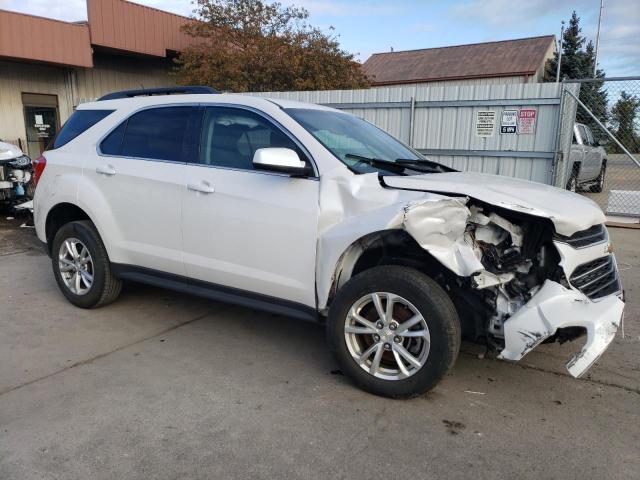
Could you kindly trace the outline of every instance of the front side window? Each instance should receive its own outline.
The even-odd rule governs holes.
[[[66,144],[93,126],[113,112],[113,110],[76,110],[65,123],[55,138],[53,144],[53,149],[59,148]]]
[[[398,165],[405,164],[401,162],[427,162],[424,158],[385,132],[373,125],[352,115],[329,110],[293,108],[284,110],[336,157],[356,173],[368,173],[382,170],[399,171],[392,165],[385,167],[385,163],[391,162]],[[363,158],[378,161],[375,165],[364,162]]]
[[[105,154],[156,160],[184,162],[194,157],[197,149],[197,134],[199,118],[199,107],[183,106],[171,107],[153,108],[136,113],[107,136],[101,144],[101,151]]]
[[[243,109],[223,107],[206,107],[201,137],[200,158],[199,164],[248,170],[253,170],[253,157],[256,150],[263,148],[288,148],[296,151],[302,160],[304,155],[295,143],[284,132],[260,115]]]
[[[582,142],[583,145],[587,145],[589,144],[589,140],[587,135],[585,127],[579,124],[578,129]]]

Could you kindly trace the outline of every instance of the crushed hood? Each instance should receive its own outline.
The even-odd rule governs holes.
[[[7,143],[3,142],[0,142],[0,160],[9,160],[20,157],[23,153],[20,148],[12,144]]]
[[[593,201],[583,196],[551,186],[510,177],[469,172],[448,172],[410,176],[386,176],[382,179],[387,187],[419,191],[424,191],[468,196],[489,204],[514,211],[549,219],[553,222],[557,233],[568,236],[597,224],[605,223],[604,213]]]

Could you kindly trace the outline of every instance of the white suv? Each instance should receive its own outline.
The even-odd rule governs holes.
[[[503,359],[518,360],[543,341],[574,339],[586,332],[586,344],[566,365],[572,375],[581,376],[611,343],[623,313],[622,289],[601,211],[592,201],[565,190],[511,178],[454,170],[430,161],[372,125],[352,115],[321,106],[241,95],[202,93],[202,87],[176,89],[183,95],[150,95],[175,91],[118,92],[96,102],[81,104],[61,130],[52,148],[36,161],[35,221],[38,237],[46,243],[56,279],[64,296],[76,306],[89,308],[108,304],[119,295],[122,280],[133,280],[314,321],[326,322],[328,343],[345,374],[366,391],[393,397],[416,395],[433,387],[454,364],[462,338],[486,344]]]

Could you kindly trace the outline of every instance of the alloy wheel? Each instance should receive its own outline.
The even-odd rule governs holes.
[[[76,238],[68,238],[60,246],[58,257],[58,266],[62,280],[67,288],[73,293],[77,295],[84,295],[90,290],[93,283],[94,267],[93,260],[87,247],[81,241]]]
[[[349,310],[344,325],[345,342],[354,361],[364,370],[375,377],[386,380],[402,380],[415,374],[425,365],[430,349],[430,335],[427,323],[416,307],[403,297],[389,292],[375,292],[364,296],[355,302]]]

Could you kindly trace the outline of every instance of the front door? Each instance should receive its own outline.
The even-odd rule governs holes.
[[[186,188],[183,193],[182,216],[185,268],[189,277],[207,282],[288,300],[315,307],[315,264],[319,185],[317,179],[295,178],[283,174],[254,170],[252,160],[255,149],[271,147],[290,148],[296,150],[302,159],[306,156],[289,135],[262,115],[242,108],[207,107],[204,117],[198,162],[187,165]]]
[[[599,175],[601,163],[600,159],[601,155],[592,132],[589,128],[585,126],[586,133],[587,137],[587,144],[588,144],[585,148],[585,165],[587,165],[589,179],[595,179]]]

